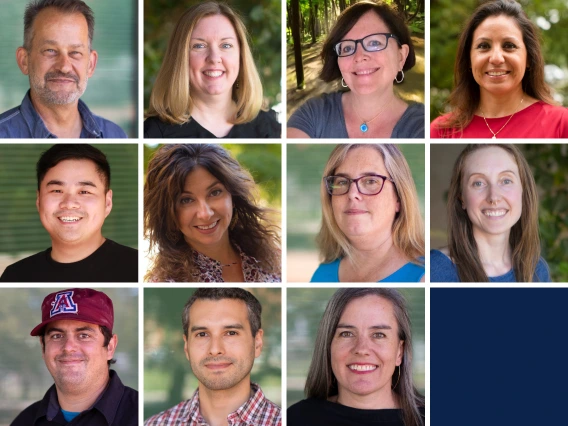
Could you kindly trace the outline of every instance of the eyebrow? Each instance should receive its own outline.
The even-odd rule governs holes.
[[[393,328],[389,325],[385,324],[378,324],[380,325],[375,325],[368,327],[368,329],[385,330],[390,330]],[[352,325],[348,324],[344,324],[340,323],[339,325],[338,323],[337,329],[341,328],[350,329],[356,329],[356,327]]]
[[[208,190],[215,186],[216,185],[221,183],[220,181],[216,181],[210,185],[205,189]],[[190,191],[188,191],[184,189],[182,192],[182,194],[194,194]]]
[[[63,186],[67,185],[62,181],[53,179],[48,182],[47,182],[46,186],[54,185],[57,186]],[[79,186],[89,186],[97,188],[97,186],[94,182],[90,181],[80,181],[76,183]]]
[[[511,170],[505,170],[498,173],[500,174],[509,173],[515,176],[518,174]],[[472,176],[478,175],[487,176],[483,173],[479,172],[473,172],[475,173],[471,173],[468,177],[468,181]]]
[[[72,332],[76,332],[87,331],[95,332],[95,329],[91,327],[87,326],[82,326],[84,327],[79,327],[72,330]],[[49,333],[56,332],[64,333],[67,331],[56,327],[53,327],[46,330],[46,334],[51,334]]]
[[[367,176],[376,175],[380,175],[380,173],[373,171],[369,171],[371,172],[364,172],[359,175],[362,176]],[[336,173],[333,175],[337,176],[350,178],[350,175],[346,173]]]
[[[244,330],[244,326],[241,324],[229,324],[224,326],[223,325],[223,329],[235,329]],[[204,326],[200,326],[196,325],[198,326],[192,326],[190,329],[191,332],[200,331],[205,331],[209,329],[209,328]]]
[[[191,37],[192,41],[193,40],[207,41],[206,39],[198,37]],[[229,36],[221,38],[221,40],[228,40],[226,39],[236,40],[236,38],[231,36]]]
[[[42,44],[54,45],[58,45],[61,44],[54,40],[49,39],[43,41]],[[69,45],[69,47],[74,48],[86,47],[85,46],[83,43],[76,43],[74,44]]]

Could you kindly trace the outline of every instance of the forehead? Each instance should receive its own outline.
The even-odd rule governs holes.
[[[47,172],[41,183],[42,185],[52,180],[59,180],[65,183],[70,184],[83,181],[90,181],[94,183],[98,186],[103,186],[103,182],[101,174],[97,170],[96,164],[90,160],[83,159],[81,160],[65,160],[61,161],[47,171]]]
[[[45,332],[47,333],[53,329],[58,329],[66,331],[71,331],[82,328],[92,328],[97,334],[99,331],[99,326],[97,325],[85,322],[72,320],[58,320],[50,323],[45,326]]]
[[[386,33],[391,32],[381,17],[374,11],[370,10],[360,17],[359,19],[351,29],[350,31],[345,34],[344,39],[358,39],[374,33]]]
[[[86,19],[83,14],[78,12],[74,13],[67,13],[61,12],[52,7],[48,7],[37,14],[32,26],[34,42],[44,42],[48,40],[60,43],[72,43],[76,44],[80,43],[84,44],[88,43],[88,27]]]
[[[477,150],[468,155],[465,160],[464,167],[464,178],[466,178],[473,173],[480,173],[489,175],[493,173],[499,173],[505,170],[512,170],[517,176],[519,173],[517,163],[512,155],[500,147],[486,147]]]
[[[370,147],[357,147],[349,150],[341,164],[336,169],[335,173],[343,173],[350,174],[374,172],[381,174],[388,174],[381,154],[375,148],[368,146]]]
[[[250,328],[248,317],[248,309],[246,303],[239,299],[222,299],[218,300],[202,299],[197,299],[191,306],[189,310],[189,323],[190,327],[194,326],[217,327],[239,324],[246,328]]]
[[[184,186],[184,190],[188,192],[196,192],[200,190],[207,188],[214,182],[219,180],[212,174],[203,166],[196,166],[186,177]]]
[[[191,37],[194,38],[204,38],[208,37],[220,39],[230,37],[237,38],[236,32],[230,20],[224,15],[217,14],[203,17],[198,21],[193,30]]]
[[[511,17],[503,15],[498,15],[496,16],[491,16],[482,21],[475,30],[473,34],[473,38],[474,40],[479,37],[488,37],[496,35],[507,37],[515,37],[522,40],[523,35],[517,21]]]
[[[362,327],[377,325],[390,325],[395,330],[398,328],[393,305],[390,301],[382,297],[375,295],[368,295],[363,297],[357,298],[350,301],[345,308],[340,318],[339,322]]]

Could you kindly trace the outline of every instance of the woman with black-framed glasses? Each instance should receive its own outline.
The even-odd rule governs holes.
[[[336,147],[332,152],[325,167],[321,188],[322,224],[317,238],[322,262],[312,277],[311,282],[418,282],[424,280],[424,228],[416,188],[408,165],[401,151],[394,144],[343,144]]]
[[[415,64],[415,54],[409,31],[402,16],[392,7],[387,4],[361,1],[344,10],[324,43],[321,55],[323,66],[319,77],[326,82],[340,82],[344,90],[309,99],[289,118],[287,135],[291,138],[424,138],[424,105],[417,103],[407,104],[394,93],[394,84],[404,82],[404,72],[410,70]]]

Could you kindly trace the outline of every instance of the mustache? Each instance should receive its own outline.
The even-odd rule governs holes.
[[[62,216],[67,216],[86,217],[87,213],[86,212],[81,210],[68,211],[60,210],[62,211],[56,211],[53,215],[57,217]]]
[[[234,364],[235,360],[231,358],[225,357],[209,357],[200,361],[200,366],[205,366],[206,364],[213,363],[230,363]]]
[[[63,78],[70,79],[71,79],[77,83],[79,82],[79,78],[76,74],[72,73],[64,73],[60,71],[52,71],[54,72],[49,72],[45,74],[44,78],[46,82],[51,79]]]
[[[63,362],[67,361],[82,361],[87,360],[87,357],[79,355],[80,356],[74,355],[67,355],[63,354],[65,355],[60,355],[55,357],[55,360],[60,362],[63,361]]]

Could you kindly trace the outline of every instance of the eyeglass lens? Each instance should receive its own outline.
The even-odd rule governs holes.
[[[349,190],[351,182],[355,182],[358,190],[361,194],[368,195],[376,195],[381,191],[384,183],[384,179],[378,176],[365,176],[355,179],[350,179],[345,177],[335,176],[331,176],[327,178],[327,186],[331,195],[341,195],[346,194]]]
[[[336,52],[340,57],[353,55],[356,51],[357,47],[357,43],[360,42],[365,50],[369,52],[373,52],[383,50],[387,47],[388,41],[388,36],[385,34],[372,34],[360,40],[347,40],[337,43],[336,47]]]

